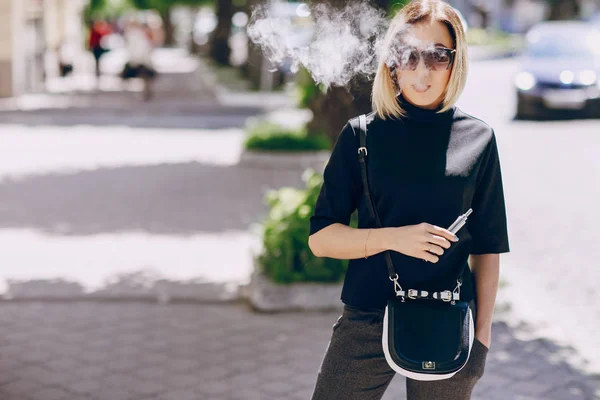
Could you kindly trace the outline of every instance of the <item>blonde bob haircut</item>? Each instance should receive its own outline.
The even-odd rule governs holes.
[[[464,29],[460,18],[453,7],[444,1],[436,0],[415,0],[403,7],[393,18],[380,46],[378,53],[379,58],[377,71],[374,80],[372,92],[372,106],[380,118],[394,117],[399,118],[407,115],[398,102],[397,97],[399,89],[388,65],[388,59],[390,55],[390,48],[394,43],[410,26],[422,21],[438,21],[444,23],[447,27],[453,40],[456,51],[453,63],[451,67],[451,74],[444,95],[441,108],[438,113],[444,112],[451,108],[457,101],[465,86],[468,69],[467,46]]]

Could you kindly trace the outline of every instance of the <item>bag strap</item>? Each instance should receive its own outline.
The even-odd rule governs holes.
[[[350,120],[350,125],[356,136],[356,131],[354,131],[354,124],[358,119],[359,135],[359,143],[358,154],[364,193],[370,215],[375,220],[377,228],[382,228],[382,224],[373,202],[369,187],[366,160],[368,155],[367,144],[367,134],[366,115],[363,114]],[[453,302],[460,299],[460,288],[462,285],[462,277],[467,263],[461,267],[457,281],[457,285],[453,292],[447,290],[438,292],[430,293],[430,298]],[[395,270],[389,251],[387,249],[384,254],[390,280],[394,283],[394,288],[397,296],[401,297],[404,302],[405,293],[398,281],[399,277]],[[418,291],[413,289],[409,289],[406,295],[410,298],[428,298],[427,291]],[[416,293],[416,297],[411,296],[411,292]],[[425,292],[425,296],[420,295]]]
[[[370,215],[375,220],[377,228],[382,228],[382,224],[376,209],[375,209],[372,198],[370,193],[368,179],[366,163],[366,157],[368,156],[367,145],[366,141],[367,137],[366,114],[363,114],[358,117],[359,129],[359,141],[360,145],[358,149],[359,162],[361,167],[361,172],[364,194],[367,201],[367,205]],[[385,250],[384,256],[387,266],[389,278],[399,286],[398,282],[397,284],[398,276],[395,270],[389,251]]]

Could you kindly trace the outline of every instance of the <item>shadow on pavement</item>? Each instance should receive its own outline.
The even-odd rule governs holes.
[[[49,109],[30,111],[0,111],[0,123],[5,124],[18,124],[28,126],[73,126],[82,125],[103,126],[107,127],[117,125],[142,128],[187,129],[211,129],[244,128],[247,118],[261,114],[264,110],[258,107],[224,107],[216,105],[199,107],[183,104],[179,106],[171,105],[167,107],[158,102],[155,106],[151,103],[137,106],[133,109],[124,108],[118,109],[101,109],[95,110],[88,108]]]
[[[53,279],[38,279],[26,280],[10,279],[6,281],[7,289],[3,295],[4,299],[24,301],[34,300],[45,301],[78,300],[143,301],[150,301],[165,304],[172,302],[187,301],[193,301],[207,303],[240,300],[239,284],[209,282],[200,277],[192,279],[180,280],[167,279],[151,267],[134,271],[119,273],[107,278],[100,287],[86,290],[80,283],[61,278]]]
[[[17,180],[8,177],[0,183],[0,228],[38,229],[54,235],[89,235],[103,233],[138,231],[154,234],[185,235],[204,232],[216,233],[231,230],[246,230],[251,223],[258,222],[268,211],[263,197],[269,189],[275,189],[285,186],[304,187],[301,177],[301,171],[249,168],[238,166],[219,166],[191,162],[187,163],[108,168],[72,173],[28,176]]]
[[[250,400],[309,399],[315,384],[317,372],[339,312],[256,314],[239,304],[155,304],[139,302],[8,302],[0,303],[0,323],[4,327],[0,343],[0,397],[4,399],[29,398],[55,398],[79,400],[83,398],[122,399],[191,399]],[[500,322],[493,325],[493,344],[488,356],[484,375],[475,387],[472,399],[477,400],[515,399],[582,400],[594,399],[600,383],[598,378],[571,366],[564,359],[570,350],[544,340],[519,340],[517,331]],[[399,375],[394,378],[383,399],[405,399],[405,379]]]

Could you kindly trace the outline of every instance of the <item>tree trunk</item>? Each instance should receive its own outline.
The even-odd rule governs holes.
[[[233,0],[221,0],[217,2],[217,26],[211,35],[210,44],[210,57],[216,62],[221,65],[230,65],[229,59],[231,52],[229,45],[229,39],[232,28],[232,18],[234,11]]]
[[[171,11],[172,11],[171,7],[167,7],[166,9],[160,12],[161,19],[162,19],[165,37],[164,38],[164,46],[171,47],[175,45],[174,28],[171,18]]]
[[[197,15],[198,15],[199,7],[191,7],[189,11],[190,11],[191,19],[191,25],[189,41],[189,50],[190,54],[198,54],[199,52],[199,47],[196,42],[194,37],[195,31],[195,23]]]
[[[252,40],[248,40],[248,57],[245,64],[241,68],[243,75],[249,80],[252,89],[257,89],[260,87],[261,75],[261,70],[263,59],[263,54],[260,47],[253,43]],[[262,0],[247,0],[245,11],[250,17],[254,7],[265,2]]]
[[[548,0],[550,8],[549,13],[548,20],[566,20],[580,17],[581,11],[581,7],[580,0]]]
[[[334,144],[344,124],[351,118],[361,114],[371,112],[372,108],[370,99],[372,87],[372,80],[368,80],[361,75],[352,79],[347,88],[339,87],[330,87],[328,91],[324,94],[320,94],[308,105],[313,114],[313,118],[307,125],[308,132],[313,135],[323,133],[327,135]],[[347,1],[341,0],[329,0],[325,3],[336,9],[342,9],[347,3]],[[388,0],[371,0],[370,4],[378,8],[387,10],[388,6]]]

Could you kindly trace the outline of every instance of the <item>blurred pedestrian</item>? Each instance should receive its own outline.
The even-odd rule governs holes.
[[[95,72],[97,77],[100,77],[101,73],[100,68],[100,60],[103,54],[109,50],[104,46],[104,38],[112,33],[111,25],[102,20],[92,21],[88,42],[88,48],[92,53],[94,57],[95,61]]]
[[[378,66],[372,89],[373,112],[350,120],[341,130],[325,169],[323,182],[310,223],[309,247],[316,256],[349,260],[341,296],[345,308],[332,329],[332,335],[319,369],[312,400],[380,400],[396,373],[406,376],[407,400],[449,399],[467,400],[483,373],[490,344],[493,314],[499,278],[499,253],[509,252],[506,212],[497,142],[493,128],[483,121],[468,114],[455,105],[465,85],[468,67],[466,36],[459,15],[448,3],[438,0],[415,0],[404,6],[392,20],[378,50]],[[457,232],[450,229],[457,217],[472,214]],[[348,227],[351,215],[358,210],[358,228]],[[465,312],[460,317],[451,319],[455,315],[455,305]],[[393,336],[388,337],[386,327],[391,320]]]
[[[152,61],[152,54],[154,47],[154,43],[152,31],[147,25],[132,18],[126,25],[124,34],[128,56],[128,60],[120,76],[126,80],[133,78],[141,78],[144,84],[143,93],[144,100],[149,101],[153,94],[152,85],[157,74]]]

